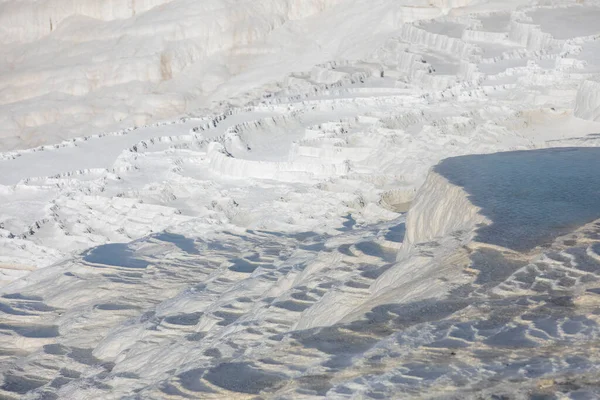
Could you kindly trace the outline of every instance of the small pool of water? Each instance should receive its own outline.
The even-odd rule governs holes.
[[[148,266],[149,262],[134,257],[134,252],[129,248],[127,244],[119,243],[115,243],[98,246],[87,251],[82,259],[88,263],[99,264],[128,268],[142,269]]]
[[[195,241],[182,235],[165,232],[157,234],[153,236],[160,241],[168,242],[173,244],[183,251],[190,254],[199,254],[199,252],[195,246]]]

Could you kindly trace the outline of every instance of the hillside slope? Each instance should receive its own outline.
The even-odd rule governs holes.
[[[0,128],[3,139],[0,164],[0,397],[29,399],[274,398],[447,398],[569,396],[573,398],[598,398],[597,370],[598,238],[598,147],[600,140],[595,88],[600,70],[600,5],[592,1],[499,2],[493,1],[378,1],[177,1],[165,2],[72,2],[0,1],[3,57],[0,64]],[[28,31],[21,19],[38,21]]]

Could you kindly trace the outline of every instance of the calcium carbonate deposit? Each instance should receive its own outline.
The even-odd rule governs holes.
[[[0,0],[0,399],[598,399],[600,393],[600,0]]]

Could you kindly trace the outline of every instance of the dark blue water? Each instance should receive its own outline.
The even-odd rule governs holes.
[[[134,257],[134,252],[129,248],[127,244],[117,243],[98,246],[87,251],[87,252],[84,256],[83,260],[90,263],[99,264],[129,268],[146,268],[149,264],[148,262]]]
[[[356,225],[356,220],[350,215],[352,214],[349,214],[345,217],[344,218],[343,226],[344,227],[336,229],[339,231],[344,232],[352,230]]]
[[[389,228],[388,232],[385,235],[385,239],[389,241],[400,243],[403,242],[405,234],[405,223],[402,223],[395,226]]]
[[[480,228],[477,233],[477,241],[502,246],[523,252],[537,246],[548,244],[554,239],[600,217],[600,148],[555,148],[541,150],[508,152],[485,155],[474,155],[451,158],[442,161],[434,170],[454,184],[463,187],[468,194],[471,202],[482,209],[481,213],[492,221],[491,225]]]
[[[154,235],[155,238],[162,241],[171,243],[173,244],[183,251],[190,254],[199,254],[199,252],[195,246],[195,241],[182,235],[165,232]]]

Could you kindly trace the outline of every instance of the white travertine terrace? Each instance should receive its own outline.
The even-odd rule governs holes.
[[[59,399],[269,398],[273,399],[430,398],[566,398],[599,398],[597,341],[600,337],[600,215],[597,148],[600,144],[600,41],[598,1],[458,0],[212,0],[132,1],[0,0],[0,398]]]
[[[577,96],[575,102],[575,115],[580,118],[595,121],[600,121],[600,77],[595,77],[586,80],[582,83],[577,93]]]

